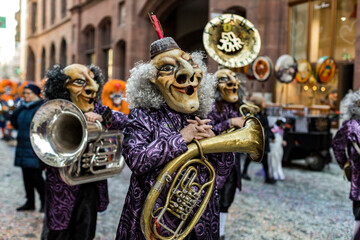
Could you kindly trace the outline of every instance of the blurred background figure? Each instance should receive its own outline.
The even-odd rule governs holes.
[[[274,141],[275,139],[273,132],[272,132],[268,122],[266,111],[266,104],[265,99],[261,96],[252,96],[250,99],[251,102],[260,108],[260,111],[254,117],[258,118],[262,125],[264,130],[265,138],[265,149],[263,158],[261,162],[263,166],[265,174],[265,183],[272,184],[276,183],[275,179],[271,177],[269,169],[269,165],[268,154],[270,151],[270,141]],[[244,164],[244,168],[242,174],[242,178],[247,180],[251,180],[247,172],[251,160],[248,156]]]
[[[273,178],[276,180],[284,180],[285,178],[282,168],[282,160],[284,151],[282,147],[286,146],[286,142],[283,140],[284,130],[285,119],[278,119],[275,123],[271,130],[274,134],[275,140],[270,143],[270,154],[271,162],[273,173]]]
[[[13,128],[9,121],[9,119],[10,115],[15,108],[15,100],[17,93],[17,84],[14,82],[8,79],[3,79],[0,83],[0,126],[2,134],[2,139],[7,141],[13,139],[12,136],[12,128]]]
[[[121,80],[115,79],[106,82],[103,88],[103,91],[101,97],[102,103],[104,106],[108,106],[111,110],[119,111],[127,115],[130,112],[128,104],[124,99],[125,99],[126,86],[126,82]]]
[[[11,124],[18,130],[16,151],[15,158],[15,166],[21,167],[22,169],[25,190],[27,202],[18,208],[17,211],[34,210],[35,208],[35,198],[34,189],[36,188],[40,196],[41,205],[40,212],[44,212],[45,189],[44,180],[42,176],[42,171],[40,167],[40,162],[39,160],[33,151],[30,140],[30,124],[35,113],[39,107],[43,104],[43,100],[39,96],[41,91],[40,88],[33,84],[29,84],[24,87],[22,94],[23,94],[23,99],[20,103],[19,107],[15,109],[11,117]]]

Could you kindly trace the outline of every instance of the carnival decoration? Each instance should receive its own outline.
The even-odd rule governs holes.
[[[316,64],[316,78],[319,83],[326,83],[330,82],[333,78],[335,74],[336,67],[335,60],[329,57],[325,56],[319,58]]]
[[[272,62],[270,58],[266,56],[258,56],[254,61],[252,64],[252,71],[254,75],[255,79],[261,82],[264,82],[268,80],[271,74],[272,70]]]
[[[106,82],[103,88],[103,91],[101,96],[102,102],[102,104],[111,108],[112,110],[119,111],[123,112],[125,114],[129,114],[129,108],[128,103],[124,100],[126,100],[125,94],[126,90],[126,82],[121,80],[115,79]]]
[[[214,18],[208,22],[203,31],[203,42],[205,49],[211,58],[212,58],[219,64],[229,68],[237,68],[245,66],[251,63],[256,58],[260,51],[261,43],[259,32],[250,21],[240,16],[233,14],[225,14]]]
[[[310,64],[307,60],[303,59],[301,59],[297,61],[297,72],[295,78],[298,83],[305,83],[308,81],[312,74],[312,69]]]
[[[297,63],[294,57],[286,54],[281,56],[277,59],[275,66],[275,73],[278,80],[283,83],[289,83],[293,81],[295,77],[297,70]]]

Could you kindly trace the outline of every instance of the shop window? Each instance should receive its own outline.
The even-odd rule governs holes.
[[[56,8],[56,0],[51,0],[51,24],[54,24],[55,20],[55,15],[56,11],[55,6]]]
[[[290,24],[289,53],[297,59],[306,59],[307,43],[308,21],[308,3],[302,3],[291,8],[290,15],[290,21],[289,26]]]
[[[344,0],[338,1],[337,8],[337,12],[335,22],[336,26],[335,33],[335,52],[334,56],[336,60],[347,60],[354,59],[355,55],[356,26],[357,4],[357,0]]]
[[[31,21],[31,27],[32,33],[35,33],[36,32],[37,20],[37,3],[33,2],[32,5],[32,11],[31,9],[32,13],[31,11],[32,16]]]
[[[311,3],[312,9],[311,29],[310,31],[311,41],[309,41],[310,46],[309,59],[312,62],[316,62],[320,56],[332,56],[332,37],[331,18],[332,4],[332,0],[318,0]]]
[[[60,65],[64,67],[67,65],[67,45],[65,39],[63,39],[61,43],[60,54]]]
[[[313,63],[323,56],[328,56],[333,58],[337,61],[342,60],[350,60],[354,59],[355,55],[357,0],[305,0],[301,1],[289,1],[290,8],[289,37],[289,54],[293,55],[296,59],[306,59]]]
[[[49,64],[50,62],[50,67],[53,67],[55,64],[55,46],[53,43],[51,46],[50,55],[50,59]]]
[[[123,1],[119,3],[118,6],[118,25],[120,26],[124,24],[125,24],[125,13],[126,15],[125,6],[125,2]]]
[[[44,78],[46,70],[46,53],[45,48],[42,49],[41,62],[41,79]]]
[[[42,3],[42,23],[43,29],[45,29],[46,23],[46,1],[48,0],[43,0]]]

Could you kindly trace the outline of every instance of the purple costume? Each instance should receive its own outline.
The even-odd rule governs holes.
[[[75,201],[81,185],[69,186],[61,178],[57,168],[46,166],[46,196],[47,225],[50,230],[63,230],[68,228],[68,227],[74,206]],[[105,211],[109,202],[107,184],[107,180],[97,181],[96,183],[98,195],[98,203],[97,211]],[[120,112],[112,111],[112,124],[110,128],[116,130],[122,130],[126,124],[127,116]],[[95,107],[94,112],[101,115],[105,112],[106,107],[95,102],[94,107]]]
[[[213,125],[213,129],[218,132],[220,133],[230,128],[230,121],[229,123],[230,118],[234,118],[242,116],[240,112],[235,109],[235,103],[231,103],[224,101],[223,100],[223,105],[224,107],[222,112],[219,112],[219,111],[216,106],[215,102],[212,107],[212,111],[207,118],[211,119],[211,123],[209,124]],[[240,159],[240,154],[236,153],[235,155],[235,159],[236,159],[234,167],[236,171],[237,179],[237,184],[236,184],[238,189],[241,190],[241,175],[240,164],[239,157]],[[231,168],[230,171],[231,173]]]
[[[337,132],[332,142],[332,146],[336,160],[342,169],[344,168],[344,165],[347,160],[345,153],[345,148],[348,147],[349,161],[351,162],[352,168],[351,187],[350,194],[349,198],[354,201],[360,201],[360,166],[359,155],[353,146],[351,142],[354,142],[359,145],[360,141],[360,121],[352,119],[354,120],[349,120],[344,122]]]
[[[124,131],[124,136],[123,153],[127,164],[133,172],[130,181],[130,185],[119,224],[116,239],[120,240],[131,239],[139,240],[144,239],[141,229],[140,224],[141,213],[147,196],[157,177],[165,165],[167,163],[187,150],[187,146],[180,132],[184,127],[188,124],[186,120],[192,118],[192,115],[179,113],[171,109],[164,103],[159,110],[148,111],[140,108],[135,108],[131,110],[128,123]],[[194,229],[197,239],[219,239],[219,224],[218,193],[217,186],[223,184],[228,174],[234,163],[233,154],[213,154],[207,157],[214,167],[215,171],[217,175],[213,193],[207,206],[203,214]],[[203,168],[198,167],[199,174],[197,181],[201,183],[206,181],[204,175],[207,176]],[[159,197],[162,201],[165,199],[167,192],[169,186],[166,186]],[[167,224],[174,227],[170,218]]]

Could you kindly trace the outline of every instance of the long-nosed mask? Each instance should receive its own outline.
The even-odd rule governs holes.
[[[167,104],[172,109],[182,113],[190,113],[194,112],[199,108],[198,89],[203,75],[201,70],[198,66],[192,59],[190,55],[179,49],[175,49],[173,50],[167,51],[157,55],[153,58],[151,62],[157,69],[157,74],[155,79],[150,79],[150,81],[156,85],[162,93]]]
[[[238,93],[239,85],[239,81],[236,76],[236,73],[228,69],[220,69],[222,70],[218,70],[215,74],[216,77],[218,82],[217,87],[222,96],[223,99],[228,102],[233,103],[237,102],[239,98]]]
[[[79,64],[73,64],[68,66],[64,69],[64,73],[70,78],[66,83],[66,87],[70,93],[70,98],[73,103],[77,106],[84,112],[89,112],[94,110],[94,103],[97,93],[99,89],[99,85],[94,79],[94,73],[87,67],[83,65]]]

